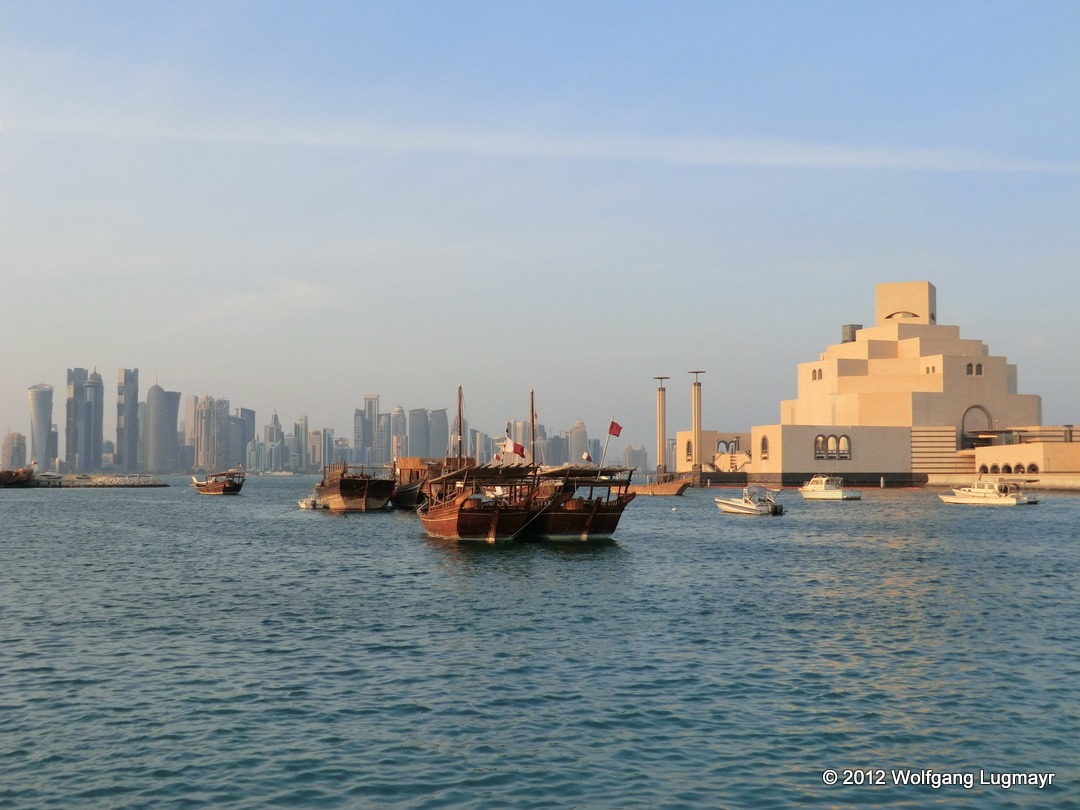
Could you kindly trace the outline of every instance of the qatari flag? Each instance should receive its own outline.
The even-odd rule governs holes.
[[[609,428],[609,434],[617,437],[621,435],[622,426],[617,423],[612,421]]]

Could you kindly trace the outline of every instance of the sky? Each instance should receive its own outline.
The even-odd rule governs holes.
[[[380,394],[382,408],[453,408],[460,383],[471,427],[498,435],[507,419],[525,419],[532,389],[539,421],[558,433],[580,418],[598,439],[612,417],[625,428],[616,443],[655,448],[655,375],[668,376],[668,433],[690,429],[690,370],[701,369],[704,428],[738,432],[779,421],[779,402],[796,396],[796,367],[839,341],[842,323],[873,324],[875,283],[926,280],[937,286],[938,318],[1018,365],[1020,392],[1042,395],[1045,424],[1080,423],[1080,4],[1073,0],[658,2],[386,2],[195,0],[185,3],[0,1],[0,427],[30,435],[26,388],[43,381],[54,386],[54,421],[62,427],[66,368],[97,368],[106,383],[106,439],[112,437],[117,368],[139,368],[142,395],[152,385],[255,409],[261,427],[275,409],[285,425],[299,417],[347,436],[365,394]]]

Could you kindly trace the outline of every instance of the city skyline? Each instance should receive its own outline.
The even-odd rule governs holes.
[[[796,367],[837,341],[841,326],[873,319],[873,283],[933,279],[946,306],[939,316],[1018,366],[1020,391],[1042,395],[1047,424],[1079,423],[1072,309],[1080,294],[1080,169],[1079,8],[1075,3],[957,2],[941,6],[888,3],[615,5],[611,3],[418,6],[327,1],[318,8],[267,0],[253,26],[249,5],[227,1],[210,5],[167,6],[7,4],[0,39],[0,255],[7,338],[0,346],[0,427],[31,437],[25,391],[46,382],[63,409],[66,368],[99,369],[110,401],[115,368],[140,369],[142,386],[220,397],[290,423],[300,414],[347,437],[365,394],[378,391],[387,408],[451,408],[461,383],[472,423],[488,430],[526,414],[530,388],[544,424],[601,426],[614,417],[632,446],[654,447],[655,375],[667,375],[669,434],[690,424],[690,369],[703,369],[703,425],[736,432],[772,422],[796,388]]]

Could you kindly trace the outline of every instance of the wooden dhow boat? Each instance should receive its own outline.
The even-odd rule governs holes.
[[[693,484],[693,473],[671,473],[658,476],[646,476],[645,482],[641,484],[630,484],[628,491],[636,495],[655,496],[680,496]]]
[[[226,471],[214,473],[204,476],[202,480],[192,475],[192,484],[200,494],[213,495],[234,495],[239,494],[245,481],[245,472],[241,469],[231,469]]]
[[[378,477],[366,471],[363,466],[350,466],[345,462],[325,467],[323,479],[315,486],[312,498],[317,505],[303,508],[319,508],[332,511],[349,512],[363,512],[385,510],[395,486],[395,481],[389,478]]]
[[[520,535],[529,520],[536,491],[536,467],[531,464],[464,466],[427,481],[425,501],[417,511],[424,529],[430,535],[441,538],[482,540],[490,542],[512,539]]]
[[[531,513],[523,535],[525,539],[583,540],[609,538],[614,534],[625,507],[637,496],[629,490],[633,468],[566,465],[561,467],[538,471],[537,478],[539,485],[533,498]]]

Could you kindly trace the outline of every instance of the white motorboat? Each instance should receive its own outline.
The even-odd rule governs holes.
[[[765,515],[783,515],[783,506],[775,500],[774,492],[762,486],[753,485],[745,488],[741,497],[728,499],[718,497],[713,499],[721,511],[738,514]]]
[[[799,491],[804,499],[837,500],[852,500],[861,499],[862,490],[850,489],[844,489],[842,477],[828,476],[820,474],[814,476],[801,487]]]
[[[996,481],[977,480],[970,486],[952,488],[950,492],[940,493],[939,497],[943,502],[953,504],[1014,506],[1019,505],[1036,505],[1039,501],[1039,495],[1034,492],[1023,491],[1022,484],[1036,483],[1037,479],[1030,479],[1022,481],[1008,481],[1000,478]]]

